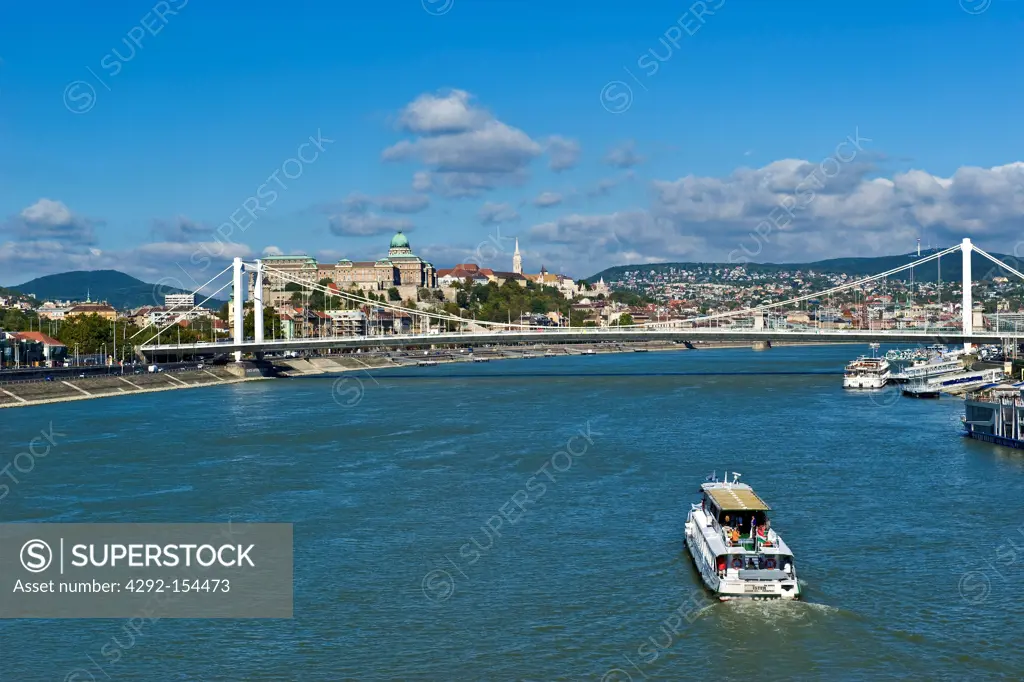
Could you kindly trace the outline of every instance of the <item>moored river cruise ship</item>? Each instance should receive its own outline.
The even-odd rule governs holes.
[[[854,389],[883,389],[890,379],[890,366],[886,358],[870,357],[861,357],[847,364],[844,371],[843,387]]]
[[[692,505],[685,526],[685,547],[691,555],[705,585],[721,600],[750,598],[761,599],[795,599],[801,596],[792,554],[789,548],[771,527],[767,514],[770,509],[749,485],[737,482],[740,474],[733,472],[733,480],[718,482],[713,474],[700,488],[702,496],[700,503]]]

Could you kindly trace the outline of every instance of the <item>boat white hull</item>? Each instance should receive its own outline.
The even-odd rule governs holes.
[[[685,548],[692,558],[705,586],[722,601],[741,599],[799,599],[800,593],[798,581],[794,578],[786,580],[760,580],[754,581],[740,579],[734,570],[726,571],[725,577],[720,577],[713,564],[714,559],[691,512],[685,525]]]
[[[843,387],[851,389],[879,389],[884,388],[888,381],[890,375],[886,374],[881,376],[868,376],[844,377]]]

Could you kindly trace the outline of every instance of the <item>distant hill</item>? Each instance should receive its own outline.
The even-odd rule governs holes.
[[[163,295],[174,293],[192,293],[160,284],[151,284],[115,270],[98,270],[94,271],[74,271],[44,276],[10,288],[27,295],[31,295],[40,300],[85,300],[87,295],[94,301],[105,301],[120,309],[127,309],[150,305],[163,305]],[[218,309],[224,304],[223,300],[210,299],[204,307]]]
[[[33,305],[39,304],[36,300],[31,297],[26,295],[19,291],[10,288],[0,287],[0,297],[11,298],[19,300],[23,300]]]
[[[604,270],[590,277],[587,281],[592,282],[602,278],[607,282],[621,280],[626,271],[666,273],[673,269],[716,268],[731,269],[742,265],[748,272],[760,272],[769,273],[802,271],[806,272],[844,274],[852,276],[865,276],[882,273],[918,259],[915,253],[899,255],[862,258],[840,258],[804,263],[701,263],[693,262],[659,263],[616,266]],[[972,276],[974,280],[1001,275],[1011,276],[982,255],[974,253],[972,257]],[[941,257],[941,278],[943,282],[961,279],[962,273],[962,255],[957,252]],[[913,269],[913,276],[916,281],[937,281],[939,274],[939,265],[935,260]],[[1012,256],[993,253],[993,256],[1020,270],[1024,270],[1024,263]],[[910,280],[910,271],[904,271],[891,278],[895,279]],[[922,257],[938,251],[922,251]]]

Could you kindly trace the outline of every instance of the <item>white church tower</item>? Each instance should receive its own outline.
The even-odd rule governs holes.
[[[513,256],[512,269],[513,273],[522,275],[522,260],[518,244],[518,240],[516,238],[515,249]]]

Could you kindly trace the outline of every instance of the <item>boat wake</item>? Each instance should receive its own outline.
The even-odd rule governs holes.
[[[735,625],[743,629],[763,624],[777,631],[787,630],[793,627],[812,627],[822,624],[840,614],[841,609],[826,604],[796,600],[770,599],[766,600],[738,599],[724,602],[716,606],[720,608],[719,617],[726,628]]]

